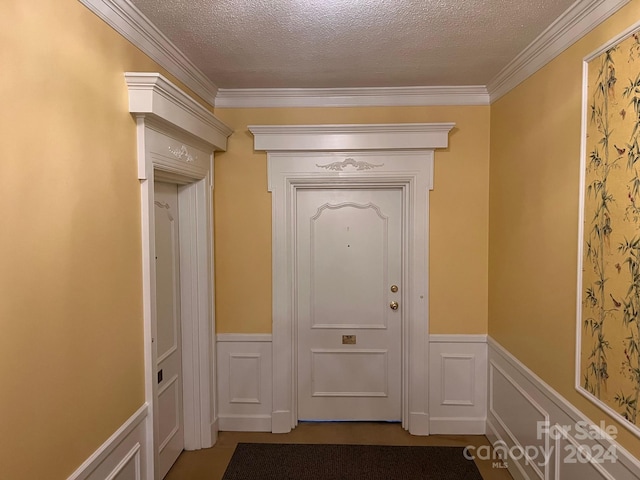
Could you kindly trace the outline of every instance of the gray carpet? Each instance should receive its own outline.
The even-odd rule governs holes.
[[[407,446],[344,445],[308,444],[281,444],[239,443],[236,448],[222,480],[350,480],[354,479],[371,480],[483,480],[473,461],[467,460],[463,455],[463,447]]]

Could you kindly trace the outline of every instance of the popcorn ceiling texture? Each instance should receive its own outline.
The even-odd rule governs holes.
[[[460,85],[484,85],[572,4],[572,0],[241,0],[132,0],[135,5],[220,88],[335,87]]]

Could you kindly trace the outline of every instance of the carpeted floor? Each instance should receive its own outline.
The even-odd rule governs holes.
[[[411,446],[418,447],[469,447],[477,452],[481,447],[488,448],[489,443],[486,437],[481,435],[447,435],[415,436],[404,430],[399,424],[382,422],[340,422],[336,423],[320,422],[302,422],[288,434],[276,434],[265,432],[235,432],[223,431],[219,433],[216,444],[213,448],[183,452],[164,480],[222,480],[225,472],[238,444],[245,443],[289,444],[364,445]],[[484,480],[513,480],[506,468],[500,462],[493,459],[483,459],[481,455],[474,461]],[[408,477],[407,480],[419,480]]]
[[[222,480],[391,480],[423,479],[428,480],[483,480],[474,462],[465,458],[462,447],[360,445],[330,444],[286,444],[238,443]]]

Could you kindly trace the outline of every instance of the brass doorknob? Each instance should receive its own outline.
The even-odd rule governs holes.
[[[396,310],[400,307],[399,306],[398,302],[394,301],[393,301],[391,302],[390,303],[390,307],[392,310]]]

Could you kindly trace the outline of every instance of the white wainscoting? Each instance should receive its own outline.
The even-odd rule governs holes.
[[[260,431],[271,432],[272,398],[272,336],[268,334],[217,334],[218,418],[220,431]]]
[[[493,339],[489,337],[489,399],[487,425],[487,436],[499,452],[514,454],[505,459],[510,472],[515,480],[593,480],[630,480],[640,478],[640,461],[611,439],[563,397],[538,377]],[[538,421],[548,422],[549,428],[538,429]],[[544,451],[548,457],[548,461],[541,460]],[[585,431],[594,432],[589,437]],[[565,367],[573,369],[573,364]]]
[[[487,335],[430,335],[429,360],[429,432],[433,434],[484,434],[486,427],[487,389]]]
[[[131,417],[68,478],[68,480],[144,480],[148,479],[147,464],[147,453],[148,449],[145,423],[148,416],[148,405],[145,404]]]

